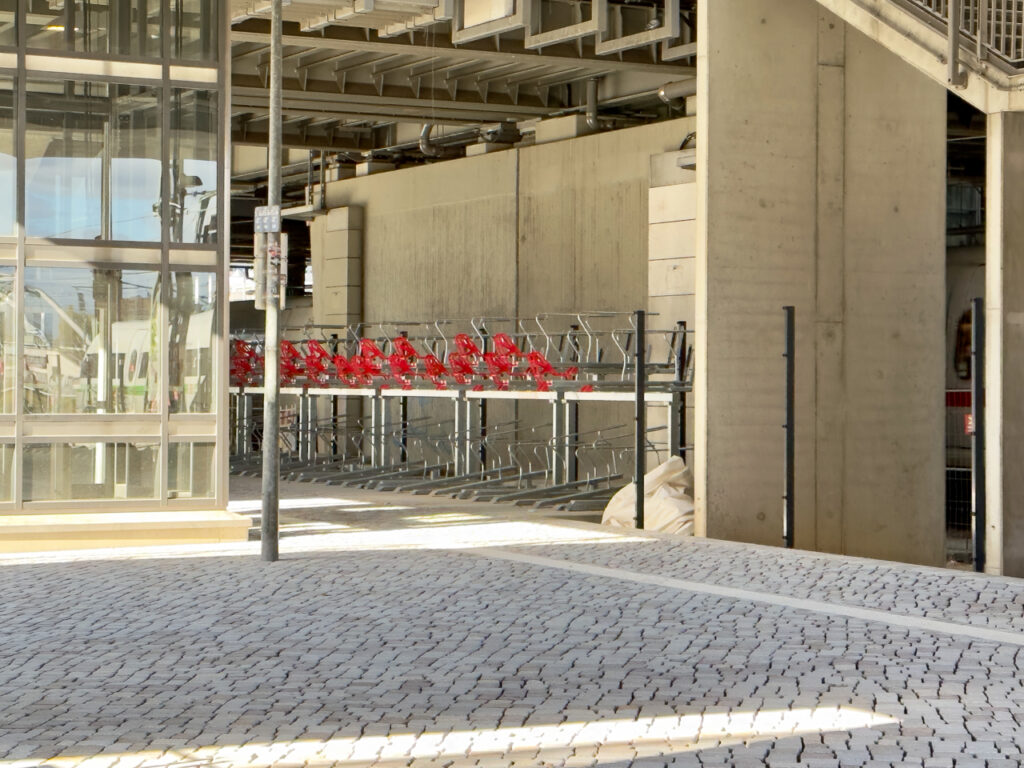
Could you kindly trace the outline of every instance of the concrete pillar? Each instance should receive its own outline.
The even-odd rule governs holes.
[[[363,208],[357,205],[333,209],[310,222],[311,259],[313,270],[313,324],[329,326],[346,326],[363,321]],[[348,455],[354,446],[345,436],[358,433],[359,419],[364,416],[362,399],[344,397],[331,407],[336,411],[336,437],[340,444],[338,450],[341,455]],[[339,328],[323,330],[326,337],[336,333],[342,342],[347,341],[345,330]]]
[[[796,541],[797,547],[934,564],[942,562],[944,534],[942,355],[944,330],[945,91],[810,0],[762,0],[755,9],[745,0],[718,0],[700,5],[698,65],[698,147],[696,465],[697,531],[711,536],[772,544],[782,543],[783,304],[797,306],[797,436]]]
[[[695,320],[696,206],[696,174],[693,168],[693,149],[652,155],[650,185],[648,196],[648,311],[652,313],[650,320],[651,328],[672,329],[678,322],[685,322],[688,330],[687,343],[691,343]],[[684,444],[691,445],[693,438],[693,396],[687,396],[686,434],[681,437]],[[655,337],[652,341],[652,355],[655,360],[666,359],[671,352],[661,338]],[[666,414],[660,409],[652,409],[648,416],[651,427],[666,425]]]
[[[363,278],[362,257],[363,216],[361,207],[351,206],[331,210],[311,221],[311,258],[313,270],[313,322],[317,324],[340,325],[360,322],[363,314],[362,299]]]
[[[1024,207],[1024,113],[997,113],[988,116],[986,216],[986,394],[985,401],[987,473],[986,571],[1024,577],[1024,474],[1019,470],[1024,464],[1024,400],[1017,394],[1024,376],[1024,258],[1024,221],[1020,214]]]

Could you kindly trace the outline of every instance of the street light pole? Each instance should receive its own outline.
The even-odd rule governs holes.
[[[280,456],[278,444],[280,420],[279,385],[280,329],[279,317],[281,282],[281,237],[279,224],[267,236],[267,264],[264,273],[266,280],[264,407],[261,539],[262,560],[271,562],[279,560],[279,484]],[[282,88],[282,0],[272,0],[268,168],[268,206],[279,213],[281,202]]]

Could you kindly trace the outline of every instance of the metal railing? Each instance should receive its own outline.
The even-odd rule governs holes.
[[[935,21],[945,26],[952,10],[959,13],[959,25],[963,46],[972,49],[980,58],[987,59],[991,53],[1014,69],[1024,69],[1024,0],[901,0],[903,4],[923,11]]]

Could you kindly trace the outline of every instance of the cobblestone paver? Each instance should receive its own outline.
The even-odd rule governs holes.
[[[1024,763],[1024,648],[701,593],[490,556],[481,546],[638,572],[655,569],[692,581],[732,584],[753,590],[853,602],[957,621],[955,591],[1020,593],[1012,582],[703,542],[596,538],[586,527],[484,521],[471,514],[400,508],[401,497],[387,497],[393,510],[359,504],[308,512],[337,526],[328,534],[285,539],[281,563],[260,563],[255,545],[184,548],[128,557],[80,555],[0,559],[0,767],[144,768],[197,762],[216,765],[315,768],[322,766],[598,766],[610,768],[669,766],[1016,766]],[[990,601],[984,614],[992,625],[1015,628],[1022,612],[1014,597]],[[542,530],[561,544],[522,546],[517,531],[534,540]],[[892,599],[878,580],[900,593]]]
[[[657,537],[639,547],[629,544],[612,544],[598,548],[573,545],[529,548],[532,554],[699,581],[707,583],[897,612],[901,614],[933,618],[955,623],[1024,632],[1024,580],[996,578],[948,569],[910,567],[905,565],[754,546],[716,540]]]

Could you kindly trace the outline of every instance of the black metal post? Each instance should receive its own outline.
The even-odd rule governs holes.
[[[677,384],[682,384],[685,379],[687,358],[686,354],[687,344],[687,323],[683,321],[677,321],[677,332],[681,338],[675,354],[675,380]],[[686,461],[686,416],[687,400],[685,391],[681,391],[678,415],[680,445],[671,447],[673,452]]]
[[[331,449],[331,457],[337,457],[339,450],[339,438],[338,423],[340,415],[339,400],[339,396],[331,396],[331,403],[332,434]],[[332,355],[338,355],[339,350],[338,335],[334,333],[330,335]]]
[[[646,314],[644,310],[636,310],[635,315],[636,336],[635,345],[635,464],[634,474],[635,502],[635,516],[637,529],[643,529],[645,524],[644,518],[646,457],[646,408],[645,395],[646,373]]]
[[[401,427],[401,451],[400,462],[405,463],[409,462],[408,453],[409,421],[409,410],[408,397],[403,395],[400,399],[400,410],[399,415]],[[400,334],[404,339],[408,337],[408,331],[401,331]]]
[[[477,404],[479,427],[479,435],[480,441],[478,449],[478,456],[480,464],[480,471],[483,472],[487,467],[487,446],[486,442],[487,430],[487,398],[478,398]],[[486,328],[481,328],[482,342],[482,350],[485,354],[488,350],[488,345],[489,337]]]
[[[971,387],[971,414],[973,423],[971,489],[972,497],[974,569],[979,572],[984,572],[986,557],[985,541],[986,535],[985,438],[985,357],[984,353],[985,337],[985,320],[983,299],[976,298],[972,300],[971,331],[972,380]]]
[[[786,394],[785,411],[784,490],[784,543],[787,548],[794,548],[795,506],[794,488],[795,434],[794,405],[795,383],[795,309],[792,305],[783,308],[785,315]]]

